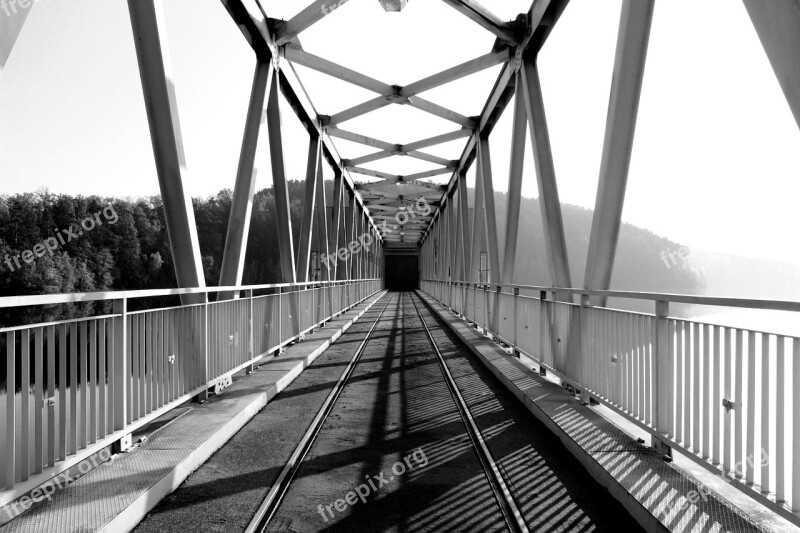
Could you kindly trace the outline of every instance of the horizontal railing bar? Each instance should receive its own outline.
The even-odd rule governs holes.
[[[0,328],[0,333],[5,333],[38,328],[44,328],[88,321],[108,319],[116,318],[122,315],[117,314],[110,314],[108,315],[104,315],[80,318],[58,321],[28,325],[15,326],[13,327]]]
[[[733,332],[740,331],[751,333],[756,333],[769,336],[781,337],[788,340],[793,340],[800,341],[800,337],[791,335],[791,334],[771,332],[758,329],[754,329],[747,327],[739,327],[716,323],[706,322],[670,316],[665,318],[676,321],[676,322],[693,323],[702,326],[706,326],[722,328],[727,328]]]
[[[307,287],[319,287],[354,284],[362,282],[380,281],[380,277],[371,279],[323,281],[257,285],[194,288],[174,289],[159,289],[127,291],[60,294],[54,295],[16,296],[0,297],[0,309],[18,307],[87,302],[156,297],[227,292],[253,291],[275,289]]]
[[[580,295],[654,301],[665,301],[673,303],[682,303],[700,305],[724,307],[733,307],[772,310],[796,312],[800,312],[800,302],[784,300],[771,300],[725,297],[715,297],[665,293],[600,290],[549,287],[526,285],[481,283],[462,281],[449,281],[425,279],[420,281],[451,284],[464,286],[507,287],[517,289],[565,293],[572,295]]]

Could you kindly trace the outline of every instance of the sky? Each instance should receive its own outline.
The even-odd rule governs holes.
[[[800,133],[741,1],[722,0],[670,0],[656,5],[623,219],[693,248],[800,263],[800,250],[797,245]],[[32,192],[44,187],[55,193],[133,197],[159,194],[126,2],[122,0],[38,0],[0,76],[0,194]],[[233,187],[254,66],[254,54],[218,0],[164,0],[171,62],[188,165],[185,185],[192,196],[208,196]],[[596,194],[621,0],[572,0],[540,55],[539,64],[561,201],[592,209]],[[403,13],[384,13],[376,0],[351,0],[300,36],[304,49],[391,84],[405,84],[489,52],[495,38],[441,1],[411,0]],[[393,143],[408,143],[458,128],[406,106],[390,106],[372,115],[347,122],[340,127]],[[420,96],[468,115],[478,115],[497,75],[499,66]],[[299,66],[295,68],[320,113],[335,114],[375,95]],[[303,179],[308,135],[283,101],[283,120],[288,177]],[[512,102],[490,139],[495,188],[507,190]],[[429,163],[395,157],[365,166],[399,175],[430,169]],[[507,21],[529,8],[531,0],[484,0],[483,4]],[[307,2],[268,0],[263,5],[272,18],[290,18]],[[537,197],[532,155],[527,145],[523,196]],[[268,150],[259,150],[257,188],[271,186]],[[460,156],[464,140],[426,150],[453,160]],[[342,157],[350,158],[369,153],[371,149],[335,140]]]

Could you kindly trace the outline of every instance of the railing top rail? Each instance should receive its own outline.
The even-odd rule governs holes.
[[[440,282],[467,285],[477,285],[485,287],[532,290],[565,294],[604,297],[614,297],[618,298],[669,302],[711,306],[749,308],[755,309],[800,312],[800,302],[785,300],[776,300],[702,296],[679,294],[626,291],[597,290],[574,288],[561,288],[527,285],[509,284],[481,283],[469,281],[456,281],[426,279],[421,281]]]
[[[191,288],[177,289],[159,289],[128,291],[117,291],[86,293],[0,297],[0,308],[5,308],[87,302],[156,297],[229,292],[253,291],[286,288],[309,287],[313,288],[327,286],[342,285],[379,280],[379,278],[371,279],[343,280],[255,285],[240,286]]]

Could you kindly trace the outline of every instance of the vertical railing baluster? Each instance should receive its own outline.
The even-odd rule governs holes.
[[[70,365],[69,369],[70,379],[70,392],[69,396],[70,406],[69,413],[70,411],[69,421],[66,427],[69,433],[67,454],[73,454],[77,451],[79,439],[78,396],[78,378],[79,374],[78,351],[78,332],[77,323],[74,322],[69,325],[70,335],[70,347],[69,354]]]
[[[24,482],[28,479],[30,471],[30,379],[30,330],[26,329],[20,332],[20,348],[21,366],[20,399],[21,407],[20,414],[21,418],[20,431],[20,470],[18,478]]]
[[[120,431],[125,429],[128,417],[129,407],[127,403],[129,380],[128,351],[128,330],[127,299],[123,298],[113,302],[113,313],[116,315],[113,320],[114,352],[110,358],[114,360],[114,382],[113,387],[114,407],[114,431]]]
[[[35,433],[34,444],[34,459],[33,472],[37,474],[42,472],[44,464],[43,449],[43,436],[44,428],[43,421],[44,399],[44,346],[45,340],[43,327],[39,327],[35,331],[34,391],[34,429]]]
[[[700,426],[702,403],[702,388],[701,373],[702,359],[700,338],[701,336],[701,326],[691,321],[690,326],[693,344],[692,342],[692,450],[695,455],[702,456],[701,439],[701,424]]]
[[[144,315],[137,314],[131,316],[131,330],[130,334],[131,340],[131,366],[132,376],[130,397],[131,395],[131,419],[134,421],[139,419],[141,415],[141,399],[140,395],[141,385],[141,373],[140,366],[141,348],[142,346],[140,342],[142,328],[139,324]]]
[[[6,419],[5,437],[6,436],[4,484],[5,488],[9,490],[13,488],[16,480],[16,366],[16,335],[13,331],[5,334],[6,338]]]
[[[743,425],[744,405],[744,344],[743,331],[736,328],[735,333],[736,344],[735,349],[735,364],[733,368],[735,375],[735,408],[734,415],[735,426],[734,441],[734,454],[732,462],[732,466],[739,464],[743,464],[743,441],[744,429]],[[742,472],[736,472],[737,475]]]
[[[755,424],[756,402],[756,382],[755,378],[756,360],[756,334],[751,331],[748,334],[747,357],[747,368],[748,372],[747,379],[747,419],[746,458],[750,458],[754,457],[755,447]],[[747,460],[743,461],[743,467],[746,463],[747,468],[746,481],[751,485],[754,481],[754,463],[752,459],[748,462]]]
[[[97,438],[97,417],[98,413],[97,394],[97,320],[92,320],[90,325],[89,368],[89,390],[90,394],[89,421],[89,436],[88,443],[92,444],[96,442]]]
[[[761,355],[761,397],[760,401],[761,405],[761,446],[760,451],[753,459],[755,465],[760,462],[761,468],[760,478],[761,492],[766,493],[770,492],[770,462],[768,459],[770,456],[770,392],[772,388],[770,384],[770,355],[769,357],[770,336],[762,333],[761,338],[762,342]]]
[[[98,368],[99,382],[98,386],[99,406],[98,432],[100,438],[104,438],[108,434],[106,421],[108,415],[107,396],[107,389],[106,348],[108,336],[107,335],[107,320],[103,319],[99,324]]]
[[[668,417],[668,377],[670,372],[669,365],[669,301],[656,301],[655,308],[656,321],[655,326],[655,342],[656,346],[652,385],[655,421],[654,425],[658,435],[666,437],[669,428]],[[661,455],[671,455],[671,451],[665,439],[653,438],[652,445]]]
[[[713,336],[713,371],[714,394],[712,397],[712,429],[713,447],[711,457],[712,464],[720,464],[720,451],[721,447],[720,436],[720,409],[723,396],[722,389],[724,364],[721,358],[721,351],[720,342],[721,338],[719,326],[712,326]]]
[[[677,403],[676,398],[678,394],[676,390],[677,381],[676,376],[676,320],[669,320],[669,324],[667,329],[668,343],[667,349],[668,357],[668,378],[667,382],[668,390],[668,405],[667,416],[668,432],[671,438],[677,441],[676,406]]]
[[[67,372],[68,362],[67,324],[63,324],[60,328],[59,345],[59,364],[58,397],[58,408],[59,412],[58,421],[58,437],[57,460],[64,460],[67,454],[68,420],[67,400],[68,396],[68,376]]]
[[[791,387],[793,396],[792,401],[793,408],[792,411],[793,423],[792,446],[792,495],[791,508],[794,513],[800,512],[800,338],[793,339],[792,362],[792,380]]]
[[[722,336],[724,339],[724,397],[728,402],[733,402],[734,396],[732,377],[734,370],[732,362],[733,349],[732,351],[733,333],[730,328],[724,327]],[[731,452],[734,415],[731,411],[729,403],[724,412],[723,433],[724,438],[723,442],[722,465],[723,474],[729,472],[731,465]]]
[[[785,359],[785,336],[778,336],[776,340],[776,349],[777,353],[776,362],[776,449],[775,457],[776,481],[775,491],[777,503],[785,502],[786,498],[786,486],[785,467],[786,463],[785,450],[785,417],[786,413],[785,404],[785,382],[788,374],[786,370]]]
[[[55,339],[56,329],[55,325],[47,327],[47,393],[48,399],[47,414],[48,432],[47,439],[48,443],[47,466],[51,467],[55,465],[56,457],[56,444],[58,441],[58,423],[56,413],[57,406],[55,402],[57,397],[56,384],[56,343]]]
[[[80,399],[79,414],[78,435],[79,449],[83,449],[87,446],[88,438],[89,416],[89,405],[88,378],[89,374],[88,361],[88,325],[86,321],[82,321],[79,328],[80,332],[79,341],[79,401]]]

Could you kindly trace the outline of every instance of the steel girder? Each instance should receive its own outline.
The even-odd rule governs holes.
[[[187,173],[179,116],[167,46],[166,29],[161,2],[156,0],[129,0],[128,5],[145,105],[150,130],[155,162],[162,198],[177,282],[180,288],[205,287],[197,230],[191,198],[184,187],[184,178]],[[184,304],[205,302],[205,295],[188,295],[180,297]]]

